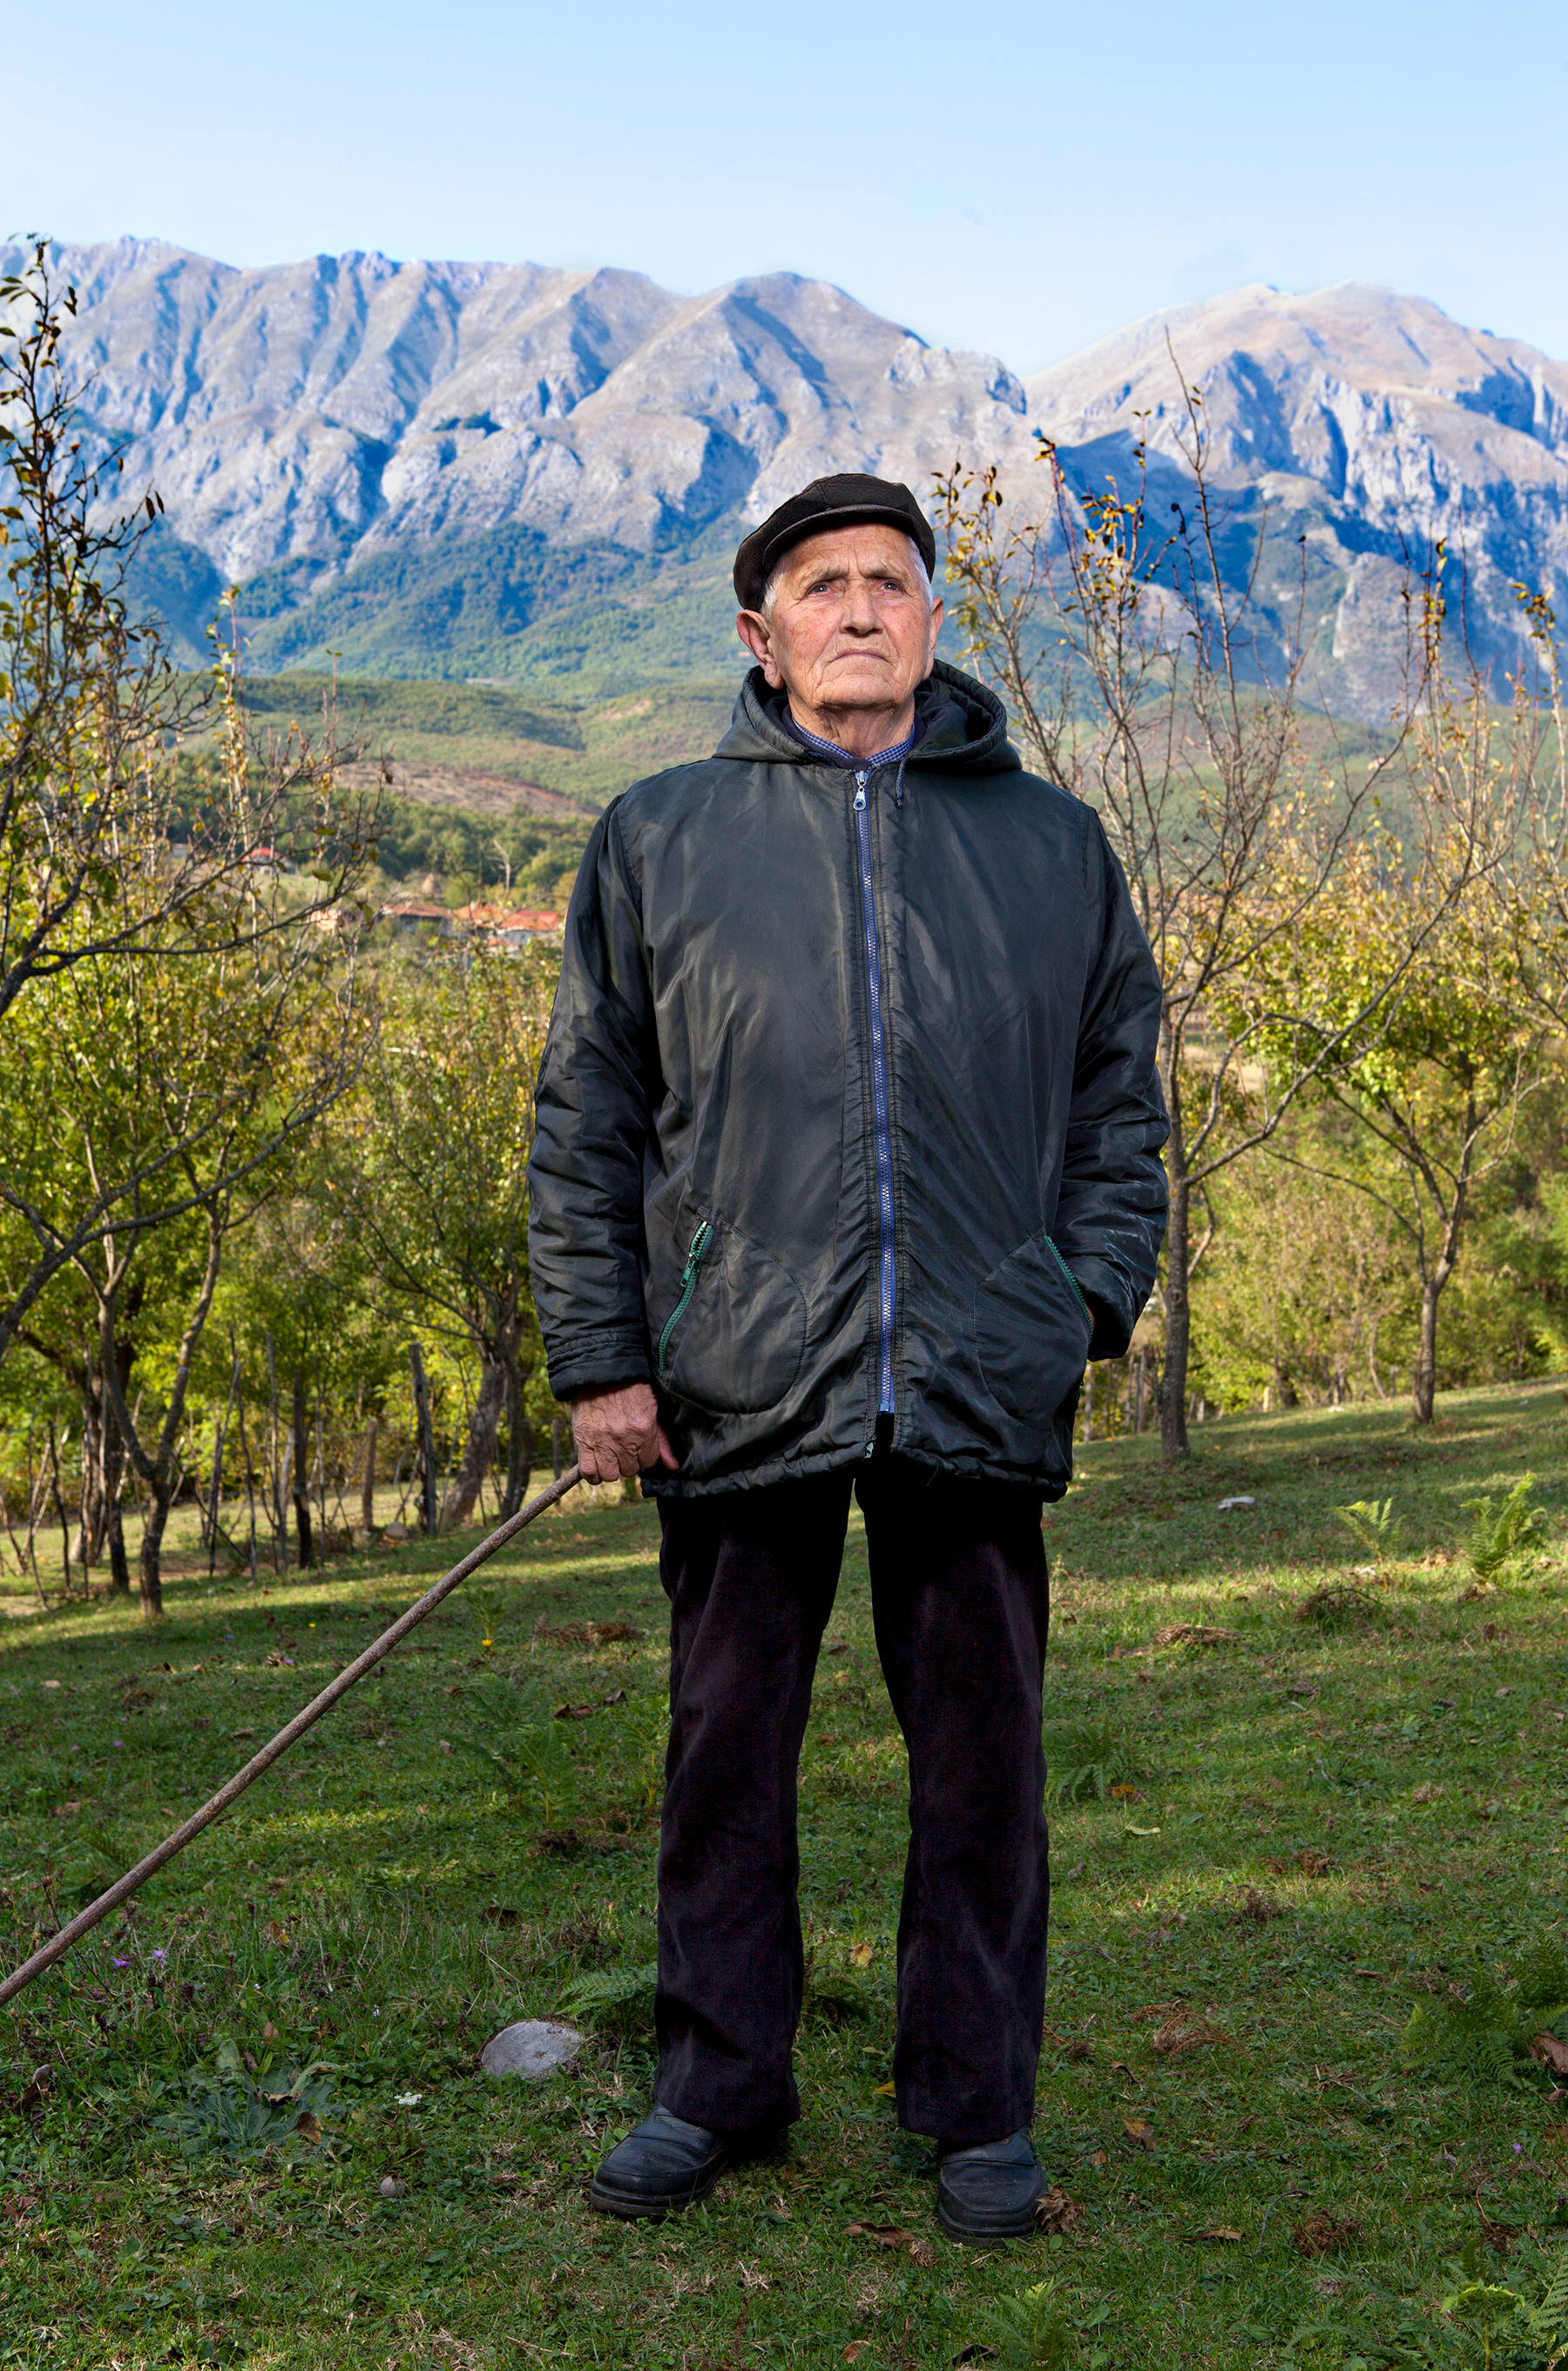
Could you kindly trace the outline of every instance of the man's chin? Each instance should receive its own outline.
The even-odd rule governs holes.
[[[819,687],[816,703],[822,711],[846,713],[858,711],[895,709],[909,696],[886,672],[838,676],[830,671],[825,682]]]

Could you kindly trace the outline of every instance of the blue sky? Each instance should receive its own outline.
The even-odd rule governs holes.
[[[1310,11],[1247,5],[1105,6],[822,0],[751,10],[705,0],[663,14],[622,5],[343,6],[340,0],[214,10],[170,0],[72,0],[64,69],[35,105],[20,82],[11,93],[0,173],[0,231],[42,229],[71,239],[152,234],[239,264],[360,247],[401,256],[522,258],[571,268],[614,262],[693,293],[745,273],[784,269],[830,279],[934,341],[995,351],[1020,372],[1042,366],[1143,313],[1260,279],[1294,290],[1362,278],[1432,297],[1458,318],[1568,355],[1568,275],[1562,242],[1568,10],[1527,0],[1496,13],[1449,0],[1322,0]]]

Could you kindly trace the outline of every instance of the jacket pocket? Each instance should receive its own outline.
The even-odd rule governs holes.
[[[772,1255],[729,1224],[701,1220],[689,1239],[678,1284],[666,1310],[653,1312],[657,1382],[676,1398],[715,1413],[753,1414],[771,1409],[784,1399],[799,1373],[806,1344],[805,1298],[792,1276]]]
[[[1086,1300],[1048,1233],[1029,1239],[993,1270],[978,1289],[974,1307],[974,1346],[986,1388],[998,1404],[1038,1437],[1045,1435],[1075,1401],[1093,1333]]]

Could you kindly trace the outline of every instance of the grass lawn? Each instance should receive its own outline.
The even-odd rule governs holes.
[[[800,1793],[812,1993],[799,2051],[806,2113],[781,2157],[730,2175],[703,2211],[661,2226],[621,2226],[586,2210],[587,2169],[646,2107],[653,2059],[636,1984],[599,2008],[578,2065],[537,2086],[476,2072],[477,2051],[506,2021],[556,2013],[572,1986],[649,1962],[664,1628],[651,1508],[565,1506],[447,1607],[119,1918],[13,2006],[0,2030],[0,2365],[940,2365],[993,2360],[1085,2367],[1483,2363],[1545,2365],[1551,2349],[1481,2335],[1502,2286],[1534,2299],[1568,2262],[1568,2092],[1461,2004],[1568,1927],[1568,1405],[1557,1384],[1449,1397],[1423,1439],[1395,1407],[1226,1420],[1200,1428],[1190,1467],[1168,1475],[1151,1439],[1090,1446],[1070,1498],[1045,1516],[1056,1588],[1047,1706],[1057,1766],[1089,1790],[1054,1811],[1053,1969],[1035,2133],[1059,2191],[1056,2235],[992,2254],[955,2249],[935,2225],[933,2151],[894,2128],[888,2083],[897,1891],[905,1830],[903,1756],[876,1663],[858,1521],[821,1667]],[[31,1614],[16,1583],[0,1636],[5,1831],[0,1937],[6,1965],[197,1803],[449,1557],[445,1541],[349,1559],[280,1584],[173,1579],[161,1627],[103,1602]],[[1545,1560],[1486,1595],[1470,1588],[1464,1500],[1529,1472],[1549,1518]],[[1374,1567],[1333,1509],[1393,1497],[1392,1547]],[[1413,2007],[1448,2055],[1423,2066],[1400,2053]],[[1472,2321],[1440,2309],[1468,2282]]]

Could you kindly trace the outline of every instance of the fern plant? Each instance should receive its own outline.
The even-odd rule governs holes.
[[[657,1973],[656,1962],[626,1969],[592,1972],[579,1975],[562,1995],[561,2006],[565,2014],[575,2021],[620,2032],[651,2029]]]
[[[1527,1504],[1536,1477],[1527,1473],[1508,1494],[1495,1510],[1492,1495],[1463,1501],[1464,1510],[1476,1518],[1469,1558],[1471,1568],[1481,1581],[1494,1582],[1512,1570],[1519,1574],[1532,1567],[1541,1554],[1546,1521],[1544,1510]]]
[[[1560,2249],[1541,2261],[1544,2294],[1534,2303],[1517,2288],[1489,2280],[1482,2269],[1479,2245],[1472,2235],[1460,2255],[1461,2284],[1442,2302],[1441,2310],[1467,2339],[1473,2357],[1488,2371],[1494,2365],[1509,2365],[1509,2371],[1556,2371],[1568,2363],[1568,2249]]]
[[[998,2300],[985,2310],[981,2322],[1002,2371],[1058,2371],[1066,2360],[1071,2331],[1052,2280],[1035,2284],[1016,2296]]]
[[[1391,1497],[1379,1501],[1362,1500],[1336,1507],[1335,1512],[1360,1546],[1381,1567],[1387,1560],[1393,1545],[1393,1500]]]
[[[1117,1785],[1128,1785],[1138,1775],[1135,1764],[1126,1749],[1114,1739],[1109,1718],[1102,1718],[1098,1723],[1064,1725],[1045,1730],[1044,1740],[1048,1766],[1052,1773],[1048,1784],[1049,1799],[1058,1804],[1106,1798]]]
[[[1413,2007],[1400,2043],[1408,2063],[1445,2080],[1471,2083],[1493,2082],[1522,2088],[1535,2072],[1529,2047],[1536,2034],[1568,2018],[1568,1963],[1561,1945],[1543,1936],[1516,1964],[1511,1976],[1502,1984],[1484,1968],[1479,1968],[1467,1995],[1451,1992],[1420,1996]]]

